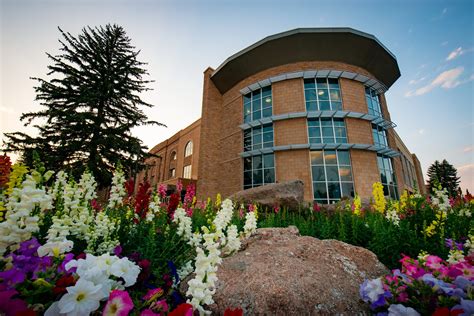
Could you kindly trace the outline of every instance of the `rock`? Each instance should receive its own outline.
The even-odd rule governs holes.
[[[242,308],[245,315],[298,315],[339,314],[350,315],[368,313],[368,305],[359,300],[359,285],[367,278],[376,278],[389,272],[385,266],[381,264],[373,253],[365,249],[334,240],[320,240],[312,237],[300,236],[297,227],[286,228],[262,228],[257,230],[256,234],[245,241],[240,251],[233,255],[224,259],[217,272],[218,279],[214,299],[215,303],[208,307],[215,315],[223,315],[226,308]]]
[[[272,209],[276,205],[290,209],[297,210],[304,201],[304,184],[300,179],[286,182],[270,184],[237,192],[228,198],[236,202],[248,204],[249,203],[257,203],[264,207]]]

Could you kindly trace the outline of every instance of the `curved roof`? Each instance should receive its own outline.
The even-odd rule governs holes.
[[[258,72],[280,65],[304,61],[336,61],[358,66],[367,70],[388,88],[400,77],[400,72],[396,58],[375,36],[350,28],[300,28],[269,36],[229,57],[212,73],[212,80],[220,91],[224,93],[242,80]]]

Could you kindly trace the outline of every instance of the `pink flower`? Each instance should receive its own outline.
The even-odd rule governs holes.
[[[140,316],[159,316],[162,314],[155,313],[150,309],[147,309],[143,310],[140,314]]]
[[[432,269],[439,269],[443,266],[442,263],[443,261],[440,257],[432,255],[428,255],[426,259],[426,266]]]
[[[313,211],[315,212],[319,212],[321,209],[318,203],[316,202],[314,202],[313,207]]]
[[[255,210],[255,206],[253,204],[249,204],[248,206],[248,210],[249,212],[253,212]]]
[[[134,305],[127,291],[117,290],[113,290],[110,294],[108,301],[103,311],[102,315],[113,316],[111,315],[118,316],[127,316],[132,309],[133,309]]]
[[[165,299],[164,299],[162,300],[161,300],[152,304],[152,308],[154,311],[167,312],[169,308],[167,303]]]
[[[166,197],[167,185],[164,184],[160,184],[158,188],[159,196],[162,198]]]
[[[176,187],[177,192],[178,192],[180,195],[183,188],[182,182],[179,180],[178,181]]]

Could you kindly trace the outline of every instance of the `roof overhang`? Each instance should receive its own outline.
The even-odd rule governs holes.
[[[350,28],[300,28],[269,36],[233,55],[226,60],[215,70],[211,77],[214,83],[221,93],[225,93],[243,79],[264,70],[281,65],[306,61],[332,61],[345,63],[363,68],[369,72],[388,88],[400,77],[400,72],[396,58],[375,36]]]

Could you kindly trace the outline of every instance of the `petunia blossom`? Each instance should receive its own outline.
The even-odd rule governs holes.
[[[127,316],[134,306],[133,302],[130,297],[127,291],[117,290],[113,290],[110,294],[109,299],[103,311],[102,316]]]

